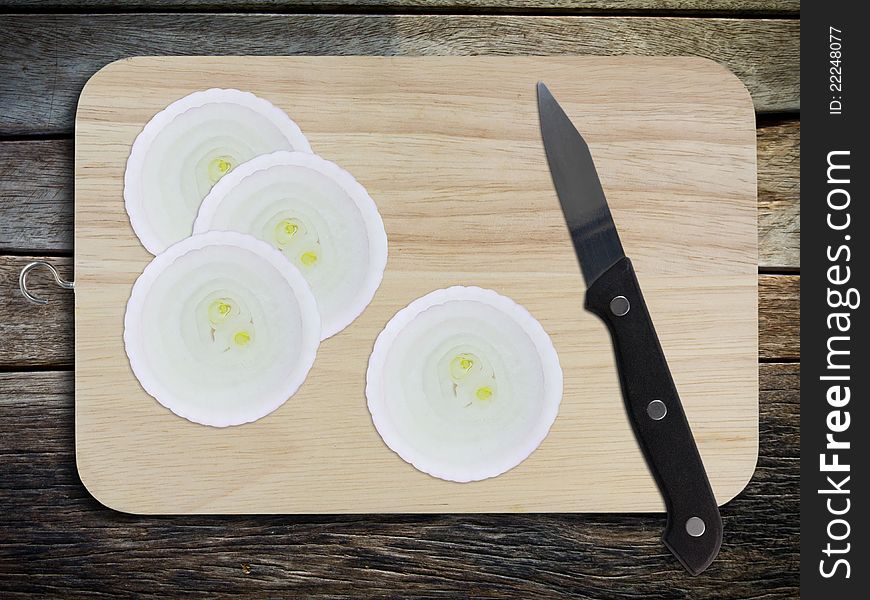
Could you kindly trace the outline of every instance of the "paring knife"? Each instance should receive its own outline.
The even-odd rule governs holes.
[[[718,507],[630,260],[625,255],[587,144],[544,84],[538,82],[537,91],[541,134],[552,178],[586,284],[585,308],[598,316],[606,323],[611,335],[625,406],[637,439],[666,504],[667,522],[663,535],[663,542],[691,574],[696,575],[705,570],[718,554],[722,539],[722,523]]]

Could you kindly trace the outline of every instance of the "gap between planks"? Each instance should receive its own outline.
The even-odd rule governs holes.
[[[655,0],[374,0],[246,0],[236,2],[228,0],[75,0],[68,2],[29,0],[5,0],[0,3],[0,13],[28,13],[36,10],[66,14],[89,14],[184,12],[212,13],[223,12],[254,14],[304,14],[463,15],[560,16],[626,16],[704,18],[763,18],[795,19],[800,17],[799,0],[685,0],[668,4]]]

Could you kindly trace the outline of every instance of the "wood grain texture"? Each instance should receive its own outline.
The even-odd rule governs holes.
[[[690,58],[434,58],[177,58],[128,59],[107,67],[89,81],[79,101],[76,125],[76,415],[79,470],[90,491],[111,507],[142,513],[455,512],[626,511],[661,510],[661,499],[637,448],[621,402],[600,402],[621,396],[607,332],[596,317],[579,309],[582,293],[575,256],[541,146],[534,83],[545,79],[589,141],[622,239],[634,262],[711,481],[721,503],[736,495],[751,475],[757,448],[757,252],[754,113],[746,90],[736,78],[714,62]],[[217,431],[176,418],[146,395],[131,372],[122,342],[124,310],[131,285],[150,259],[133,233],[121,199],[128,149],[146,121],[170,101],[208,85],[251,90],[291,113],[317,152],[353,172],[376,200],[390,240],[390,258],[377,296],[351,327],[323,343],[305,385],[280,409],[253,424]],[[551,335],[565,374],[565,400],[545,442],[523,464],[494,479],[462,485],[422,475],[385,448],[372,425],[364,400],[365,369],[373,340],[396,311],[431,290],[458,284],[493,288],[527,307]],[[623,89],[644,88],[644,96],[625,104]],[[620,467],[618,472],[600,463],[602,447]]]
[[[766,124],[758,129],[758,192],[759,212],[758,217],[759,267],[771,270],[800,268],[800,121],[784,121]]]
[[[118,595],[163,598],[186,593],[196,597],[223,597],[240,594],[247,597],[402,598],[452,597],[597,599],[614,598],[789,600],[798,596],[799,528],[799,364],[764,364],[759,366],[761,428],[758,466],[747,489],[722,509],[726,533],[720,556],[702,576],[690,578],[660,544],[662,515],[515,515],[171,517],[140,517],[109,511],[89,496],[76,475],[73,432],[73,382],[71,373],[0,373],[0,513],[0,595],[8,599],[33,594],[43,597],[109,597]]]
[[[17,253],[72,252],[73,155],[71,142],[67,140],[46,140],[42,141],[0,142],[0,252],[13,251]],[[759,268],[765,271],[798,269],[800,264],[800,188],[799,173],[800,123],[794,119],[761,124],[757,131],[758,189],[758,226]]]
[[[618,17],[521,17],[341,15],[106,14],[64,15],[5,15],[0,49],[0,135],[56,134],[72,132],[75,102],[86,80],[101,67],[118,58],[137,55],[187,54],[284,55],[290,54],[393,55],[547,54],[646,55],[690,55],[712,58],[738,75],[751,92],[757,111],[796,111],[799,106],[799,20],[781,20]]]
[[[0,142],[0,252],[49,252],[72,251],[73,201],[72,143],[68,140],[42,140],[32,141]]]
[[[291,12],[297,10],[360,12],[476,12],[520,13],[531,12],[546,14],[574,13],[643,14],[664,14],[685,12],[696,14],[799,15],[799,0],[539,0],[237,0],[0,0],[0,10],[24,10],[36,8],[43,10],[76,10],[93,9],[114,11],[140,9],[157,10],[189,10],[272,11]]]
[[[759,344],[759,357],[768,360],[800,360],[800,277],[784,275],[759,277],[759,330],[767,333]]]

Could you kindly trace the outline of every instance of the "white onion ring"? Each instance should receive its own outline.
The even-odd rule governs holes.
[[[557,415],[563,388],[562,372],[554,346],[540,323],[523,307],[491,290],[458,286],[433,292],[411,303],[392,318],[376,340],[367,371],[366,396],[373,423],[386,444],[403,459],[420,470],[438,478],[460,482],[480,480],[502,474],[525,460],[543,441]]]
[[[387,236],[377,206],[361,184],[349,173],[337,165],[314,154],[280,151],[255,158],[235,169],[215,185],[203,202],[194,225],[195,234],[210,230],[230,230],[251,234],[277,247],[306,277],[318,302],[323,324],[323,337],[328,338],[348,326],[368,306],[381,282],[387,259]]]
[[[200,424],[222,427],[255,421],[275,410],[297,391],[313,364],[320,339],[320,321],[314,297],[301,274],[276,249],[250,236],[229,232],[212,232],[187,238],[151,260],[133,286],[124,321],[124,341],[131,368],[146,392],[175,414]]]
[[[231,89],[211,89],[193,93],[174,102],[158,113],[147,123],[134,142],[127,163],[124,181],[125,206],[132,226],[144,247],[153,254],[158,254],[174,243],[190,235],[199,205],[213,184],[234,167],[256,156],[278,150],[292,150],[310,152],[310,145],[296,124],[281,110],[266,100],[250,93]]]

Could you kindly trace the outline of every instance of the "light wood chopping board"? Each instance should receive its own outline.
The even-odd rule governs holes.
[[[545,81],[589,143],[626,252],[633,261],[717,498],[723,504],[746,486],[757,458],[757,265],[755,124],[751,97],[736,77],[714,62],[694,58],[482,57],[387,58],[383,57],[161,57],[127,59],[108,65],[87,82],[78,105],[75,144],[76,452],[80,478],[98,500],[115,509],[136,513],[583,512],[663,511],[663,504],[626,419],[607,328],[583,308],[584,286],[549,174],[539,132],[534,83]],[[123,316],[132,284],[151,258],[133,234],[123,206],[123,174],[132,142],[150,117],[177,98],[210,87],[235,87],[261,95],[286,111],[308,136],[314,151],[348,169],[369,190],[383,216],[390,246],[386,274],[373,302],[352,326],[322,344],[313,369],[300,391],[273,414],[251,424],[221,430],[194,424],[172,414],[144,392],[131,372],[122,344]],[[526,306],[552,337],[565,374],[563,403],[548,438],[524,463],[497,478],[468,484],[444,482],[417,471],[384,446],[372,424],[364,397],[365,369],[375,337],[397,310],[433,289],[460,284],[492,288]]]

